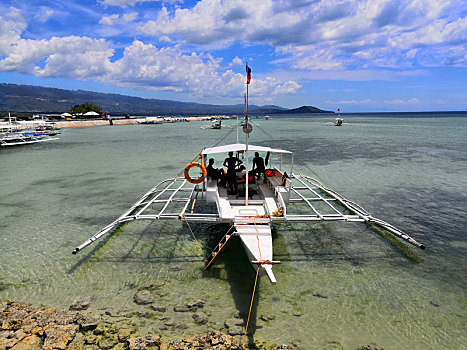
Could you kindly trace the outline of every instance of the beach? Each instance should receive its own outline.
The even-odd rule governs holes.
[[[180,122],[203,121],[208,121],[216,119],[230,119],[230,117],[222,115],[223,116],[202,116],[178,117],[143,117],[139,118],[135,117],[129,118],[114,118],[94,120],[85,120],[87,119],[76,120],[58,121],[54,122],[55,127],[60,128],[92,127],[100,126],[121,125],[136,125],[142,122],[152,121],[161,123],[170,122]]]
[[[252,144],[281,147],[296,152],[296,161],[312,169],[333,189],[360,204],[371,213],[403,229],[427,247],[425,251],[412,249],[419,259],[412,259],[364,225],[354,223],[278,224],[274,231],[274,258],[282,263],[273,267],[278,283],[274,286],[266,279],[260,279],[247,343],[267,350],[284,343],[295,349],[357,349],[370,346],[379,349],[463,349],[466,343],[465,326],[466,315],[465,280],[467,248],[465,234],[467,211],[465,164],[467,118],[462,116],[390,117],[374,116],[343,118],[350,124],[337,127],[326,124],[334,118],[277,118],[255,121]],[[69,310],[76,300],[90,302],[85,310],[72,312],[91,315],[110,322],[134,324],[136,330],[128,339],[151,335],[165,342],[179,342],[195,335],[217,331],[230,336],[238,343],[242,341],[255,275],[239,241],[233,239],[210,271],[203,270],[203,254],[208,254],[229,228],[224,225],[195,224],[191,227],[202,246],[202,253],[187,225],[181,222],[131,222],[78,255],[70,254],[74,248],[118,217],[155,184],[180,172],[197,152],[224,137],[224,143],[235,142],[236,129],[202,130],[199,122],[152,125],[122,125],[117,127],[68,128],[58,140],[22,147],[1,148],[0,201],[2,219],[0,226],[0,299],[31,304],[30,308]],[[120,346],[130,346],[126,339]],[[216,159],[217,167],[224,160]]]

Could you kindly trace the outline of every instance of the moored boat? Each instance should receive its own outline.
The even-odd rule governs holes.
[[[205,223],[228,223],[230,228],[205,261],[205,268],[209,269],[226,246],[232,237],[239,237],[251,263],[259,274],[267,275],[274,285],[276,281],[272,268],[278,262],[273,259],[272,226],[281,223],[289,223],[331,221],[367,223],[380,228],[392,235],[421,249],[426,249],[423,245],[401,230],[384,221],[373,216],[359,205],[349,200],[323,184],[317,177],[304,174],[294,163],[294,153],[283,149],[249,144],[249,137],[252,127],[248,117],[248,78],[243,129],[245,136],[245,143],[236,143],[205,148],[195,155],[193,160],[176,176],[162,181],[146,193],[129,209],[111,223],[73,250],[74,255],[117,227],[121,224],[135,220],[182,220],[188,224],[192,222]],[[256,171],[249,171],[250,152],[255,152],[255,160],[261,154],[265,155],[264,166],[260,170],[256,162]],[[216,157],[221,160],[228,154],[223,164],[228,166],[227,173],[212,168]],[[243,162],[235,162],[235,173],[230,172],[230,159],[244,158],[245,167],[236,167]],[[200,169],[201,173],[195,179],[190,173],[194,167]],[[204,205],[214,202],[215,206]]]

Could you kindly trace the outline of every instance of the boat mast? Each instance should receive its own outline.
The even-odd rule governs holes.
[[[245,205],[248,206],[249,178],[248,179],[249,167],[249,163],[248,159],[249,155],[248,149],[249,141],[249,134],[252,130],[252,128],[250,124],[249,125],[248,114],[248,95],[249,89],[248,91],[250,80],[250,76],[251,70],[248,66],[248,62],[246,62],[247,83],[246,84],[245,107],[245,123],[243,127],[243,131],[245,132],[246,136],[246,152],[245,150],[246,158],[246,167],[245,190]]]

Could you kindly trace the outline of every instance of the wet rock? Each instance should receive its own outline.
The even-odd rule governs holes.
[[[7,312],[2,313],[6,316],[2,317],[2,322],[1,326],[3,329],[16,330],[20,329],[22,324],[22,320],[26,317],[27,317],[29,313],[26,310],[13,308],[10,307]]]
[[[158,312],[164,312],[166,311],[166,307],[164,306],[162,306],[150,305],[150,308],[155,311]]]
[[[136,330],[134,327],[128,326],[124,326],[118,330],[118,338],[120,341],[124,341],[131,337],[131,333],[132,334],[136,332]]]
[[[190,310],[191,311],[195,311],[199,308],[204,308],[205,302],[205,301],[200,299],[196,299],[196,300],[188,302],[186,305]]]
[[[85,310],[90,306],[91,302],[91,297],[80,297],[82,298],[77,298],[73,300],[71,305],[70,305],[69,309],[75,311],[80,311]]]
[[[38,337],[34,335],[26,337],[16,344],[11,350],[41,350],[42,348],[42,340]]]
[[[10,331],[8,332],[4,332],[0,333],[0,349],[5,349],[13,347],[18,341],[19,340],[14,337],[14,332]]]
[[[97,336],[96,335],[92,333],[88,333],[85,337],[84,340],[85,344],[95,344],[97,340]]]
[[[276,316],[272,315],[261,315],[260,317],[260,321],[261,320],[265,322],[268,322],[272,320],[276,319]]]
[[[154,299],[150,293],[150,291],[148,290],[144,290],[137,292],[134,296],[134,301],[136,304],[143,305],[150,304],[154,302]]]
[[[143,318],[148,317],[150,313],[148,312],[150,311],[137,311],[136,314],[138,317]]]
[[[68,325],[53,325],[49,327],[45,330],[46,337],[44,343],[44,347],[47,349],[51,348],[58,349],[66,349],[68,343],[73,340],[79,327],[73,324]]]
[[[197,313],[192,316],[192,317],[194,321],[198,324],[206,324],[208,321],[208,316],[206,314],[202,313]]]
[[[190,310],[190,308],[186,305],[179,305],[175,306],[173,310],[176,312],[189,312]]]
[[[107,350],[113,348],[118,342],[118,340],[112,337],[100,337],[97,341],[97,343],[100,349]]]
[[[161,344],[160,337],[152,335],[147,335],[142,337],[134,338],[129,339],[128,344],[130,350],[142,350],[147,349],[150,347],[157,347]]]
[[[186,324],[182,323],[181,324],[177,324],[175,327],[176,329],[183,330],[188,328],[188,326]]]
[[[197,335],[185,339],[180,342],[171,342],[166,345],[165,349],[198,349],[235,350],[240,350],[241,348],[239,344],[230,336],[221,333],[217,331],[212,331],[206,335]]]
[[[357,349],[358,350],[384,350],[384,349],[373,344],[367,344],[369,345],[362,346]]]
[[[87,331],[96,329],[99,321],[99,317],[97,316],[82,316],[78,319],[77,323],[78,323],[80,327],[80,331]]]

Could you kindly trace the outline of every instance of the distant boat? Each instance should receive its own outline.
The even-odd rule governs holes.
[[[269,120],[272,118],[268,115],[267,115],[265,116],[264,117],[265,120]]]
[[[222,120],[220,119],[213,121],[213,124],[207,125],[202,126],[201,129],[218,129],[216,130],[223,128],[231,128],[231,126],[222,125]]]
[[[327,124],[333,125],[336,126],[343,126],[341,125],[346,124],[348,123],[344,123],[344,119],[341,117],[340,113],[340,109],[338,109],[338,113],[339,113],[335,120],[335,122],[328,122]]]

